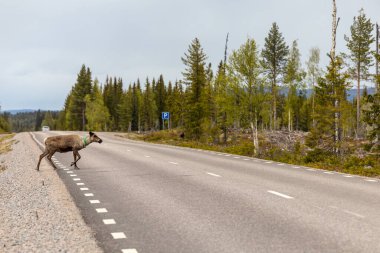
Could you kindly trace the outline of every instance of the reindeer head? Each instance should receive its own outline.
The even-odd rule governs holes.
[[[90,135],[90,142],[95,142],[102,143],[102,139],[101,139],[94,133],[90,131],[89,133]]]

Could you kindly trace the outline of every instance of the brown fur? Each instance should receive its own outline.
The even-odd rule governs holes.
[[[78,151],[84,148],[91,143],[94,142],[102,143],[102,140],[95,134],[89,131],[89,135],[86,136],[86,145],[83,140],[84,138],[79,135],[64,135],[54,136],[46,138],[45,143],[45,148],[44,152],[40,156],[37,167],[38,171],[42,159],[46,156],[49,161],[53,166],[56,170],[56,168],[54,164],[51,159],[55,152],[63,153],[73,151],[74,160],[75,161],[71,163],[71,167],[74,164],[76,169],[79,169],[76,164],[81,157]]]

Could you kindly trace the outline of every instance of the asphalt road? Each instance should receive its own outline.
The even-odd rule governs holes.
[[[70,165],[73,158],[71,153],[56,154],[58,173],[72,195],[86,222],[94,231],[101,247],[107,252],[166,252],[298,252],[380,252],[380,184],[379,180],[296,166],[226,154],[125,140],[110,133],[97,133],[103,140],[102,144],[94,143],[80,152],[82,159],[77,163],[81,170],[74,170]],[[59,134],[57,132],[35,132],[35,136],[41,143],[47,135]]]

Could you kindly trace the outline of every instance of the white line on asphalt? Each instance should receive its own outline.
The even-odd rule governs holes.
[[[73,178],[74,181],[80,181],[82,179],[78,178]]]
[[[137,253],[139,252],[135,249],[122,249],[122,251],[121,249],[122,253]]]
[[[348,210],[343,210],[345,213],[353,215],[359,218],[364,218],[366,217],[362,215],[354,212],[352,212]]]
[[[264,163],[270,164],[273,163],[272,161],[268,161]]]
[[[335,173],[328,171],[326,171],[322,173],[326,174],[333,174]]]
[[[293,166],[293,168],[297,169],[301,167],[298,166]]]
[[[219,156],[223,156],[223,154],[216,154]]]
[[[315,169],[307,168],[309,169],[305,169],[308,171],[317,171]]]
[[[116,223],[114,219],[103,219],[103,223],[106,225],[116,224]]]
[[[268,190],[267,192],[287,199],[293,199],[294,197],[289,196],[275,191]]]
[[[365,179],[365,181],[370,182],[379,182],[377,180],[371,179]]]
[[[122,232],[113,232],[115,233],[111,233],[111,234],[114,240],[115,239],[125,239],[126,237],[126,235]]]
[[[107,213],[108,212],[106,208],[99,208],[95,209],[97,213]]]
[[[86,193],[84,194],[86,197],[90,197],[95,195],[92,193]]]
[[[150,158],[150,156],[149,155],[145,155],[146,158]]]
[[[80,188],[81,191],[89,190],[89,188]]]
[[[350,175],[344,175],[344,177],[348,178],[352,178],[354,176]]]
[[[72,177],[78,176],[75,174],[70,174],[71,178]]]
[[[240,157],[233,157],[236,159],[240,159]]]
[[[101,202],[98,200],[90,200],[88,201],[92,204],[97,204]]]
[[[85,184],[81,182],[82,183],[77,183],[77,185],[85,185]]]
[[[67,171],[68,175],[69,174],[73,173],[73,171]]]
[[[280,163],[276,164],[280,166],[286,165],[282,163]]]
[[[178,165],[178,163],[174,162],[168,162],[171,164]]]
[[[215,177],[221,177],[221,176],[213,173],[207,172],[206,171],[207,174]]]
[[[65,172],[66,171],[70,170],[68,168],[64,168]]]
[[[247,161],[251,159],[243,159],[243,160]]]

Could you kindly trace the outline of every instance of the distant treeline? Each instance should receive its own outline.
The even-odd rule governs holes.
[[[9,126],[8,131],[18,132],[31,131],[40,131],[42,126],[45,125],[49,126],[52,129],[57,129],[57,120],[59,115],[59,111],[45,111],[37,110],[39,111],[27,112],[21,112],[14,114],[5,113],[7,120]]]

